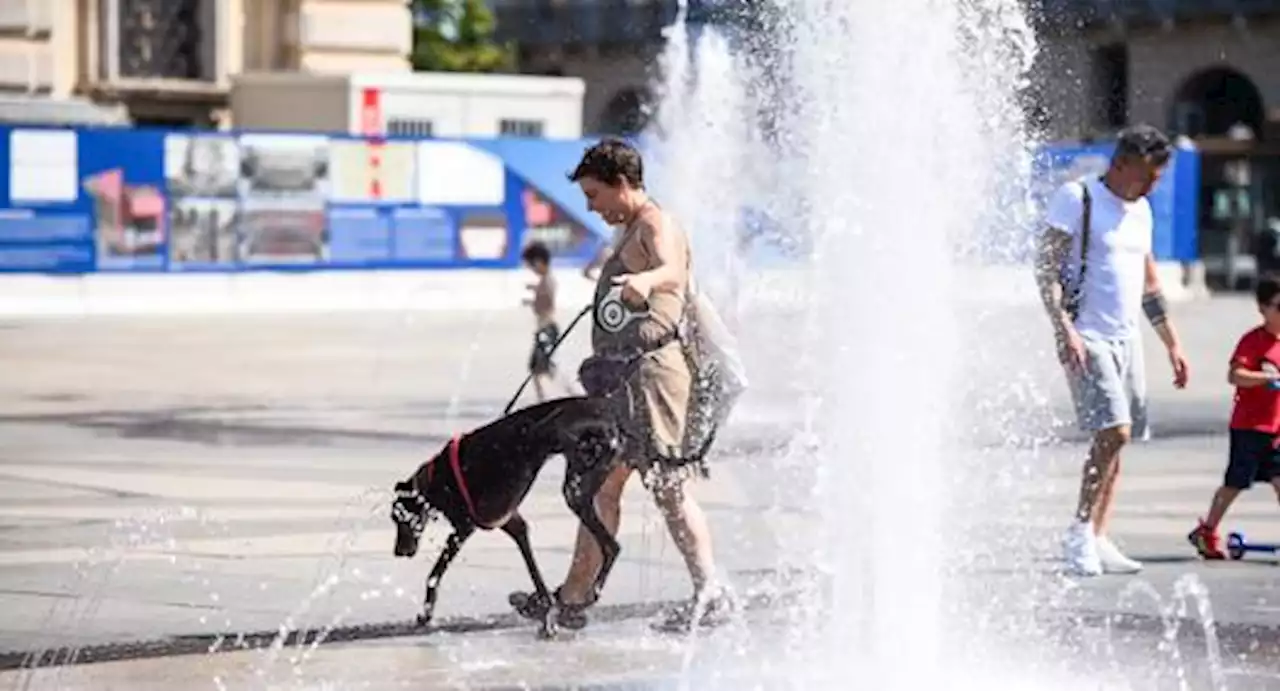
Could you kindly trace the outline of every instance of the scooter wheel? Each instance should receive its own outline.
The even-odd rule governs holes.
[[[1243,535],[1234,532],[1229,534],[1227,543],[1227,548],[1228,554],[1232,560],[1239,560],[1245,555],[1245,543]]]

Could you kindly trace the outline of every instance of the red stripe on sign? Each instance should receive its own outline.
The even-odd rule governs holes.
[[[368,137],[381,136],[383,131],[382,113],[380,99],[380,90],[372,88],[364,88],[362,92],[361,121],[361,134]]]
[[[369,142],[369,154],[368,163],[370,171],[370,194],[373,199],[381,199],[382,195],[381,174],[381,156],[382,142],[378,140],[373,140]]]
[[[382,199],[382,187],[380,179],[381,155],[381,148],[383,132],[383,122],[380,99],[380,90],[373,88],[364,88],[361,95],[361,134],[368,138],[369,152],[370,183],[369,194],[373,200]]]

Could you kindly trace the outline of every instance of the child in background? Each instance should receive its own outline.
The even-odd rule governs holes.
[[[1225,559],[1218,528],[1229,507],[1242,491],[1250,488],[1254,482],[1270,482],[1280,499],[1280,396],[1280,280],[1268,277],[1258,281],[1255,292],[1258,308],[1262,316],[1262,324],[1246,333],[1239,341],[1231,359],[1228,380],[1236,389],[1229,433],[1229,460],[1223,484],[1215,493],[1208,514],[1187,537],[1203,559]]]
[[[524,300],[524,304],[531,307],[535,317],[535,329],[534,342],[528,364],[539,402],[546,401],[546,384],[558,378],[557,369],[552,358],[552,351],[561,334],[555,316],[556,282],[550,270],[551,255],[545,243],[535,241],[526,246],[522,253],[522,261],[538,278],[537,283],[527,285],[532,294]],[[565,388],[571,396],[575,393],[573,386],[565,383]]]

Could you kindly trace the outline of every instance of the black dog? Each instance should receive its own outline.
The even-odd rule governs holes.
[[[452,440],[440,453],[419,467],[412,477],[396,484],[391,517],[396,526],[395,556],[414,557],[426,523],[440,513],[452,524],[453,532],[427,578],[423,611],[417,621],[424,627],[432,618],[440,580],[466,540],[478,529],[501,529],[516,542],[530,574],[538,601],[535,610],[541,614],[542,636],[555,635],[553,601],[538,568],[528,538],[528,526],[518,509],[549,457],[562,453],[567,461],[563,492],[567,505],[600,544],[605,561],[594,583],[593,594],[598,597],[621,547],[607,531],[595,511],[594,498],[607,477],[622,446],[622,430],[607,400],[591,397],[570,397],[538,404],[513,413]]]

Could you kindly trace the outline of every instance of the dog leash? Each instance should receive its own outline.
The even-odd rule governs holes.
[[[590,313],[594,307],[594,302],[584,307],[580,313],[571,321],[569,325],[554,343],[547,355],[548,359],[552,356],[561,344],[573,330],[583,317]],[[509,414],[527,386],[532,380],[534,374],[531,372],[524,380],[512,398],[504,409],[503,416]]]
[[[720,425],[712,421],[708,434],[698,449],[691,456],[663,455],[660,460],[682,464],[693,462],[699,462],[707,456],[716,438]],[[557,349],[582,319],[596,307],[594,302],[585,306],[572,321],[551,347],[548,357],[554,354]],[[503,416],[508,415],[534,376],[531,372],[524,380],[504,409]],[[639,358],[629,363],[630,367],[637,366]],[[456,445],[454,452],[456,454]]]

